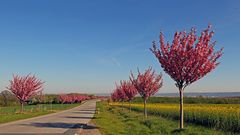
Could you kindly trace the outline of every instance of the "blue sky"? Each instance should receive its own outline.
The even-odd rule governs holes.
[[[219,92],[236,91],[240,92],[239,74],[240,64],[239,60],[240,56],[239,38],[240,36],[240,2],[236,0],[228,1],[227,0],[213,1],[204,0],[198,1],[164,1],[154,0],[149,1],[125,0],[102,0],[80,1],[74,0],[70,1],[56,0],[30,0],[14,1],[11,0],[0,3],[0,91],[4,89],[8,85],[13,73],[23,75],[30,73],[34,74],[41,79],[45,81],[45,93],[52,93],[75,92],[85,92],[94,93],[111,92],[114,87],[115,81],[127,79],[129,74],[130,70],[136,71],[138,66],[142,71],[151,65],[158,73],[163,72],[157,60],[151,53],[149,49],[153,40],[158,40],[160,30],[162,30],[167,40],[171,42],[173,35],[176,30],[188,30],[192,27],[196,27],[200,31],[205,28],[211,23],[215,32],[214,38],[217,42],[216,49],[224,46],[224,56],[220,59],[221,63],[217,69],[209,74],[204,78],[186,88],[186,92]],[[167,74],[163,73],[164,77],[164,85],[160,92],[178,92],[174,83]]]

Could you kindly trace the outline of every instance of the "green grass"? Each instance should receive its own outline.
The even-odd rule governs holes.
[[[192,124],[190,124],[184,123],[187,128],[181,131],[178,130],[178,121],[166,119],[164,118],[151,115],[146,119],[144,119],[143,114],[138,112],[132,111],[130,114],[127,109],[123,109],[123,110],[119,107],[108,106],[107,103],[103,102],[98,102],[97,104],[97,108],[100,108],[100,113],[96,115],[96,118],[92,121],[98,126],[100,130],[103,135],[132,135],[130,134],[137,135],[219,135],[234,134],[229,132],[216,131],[215,129],[211,128],[204,127]]]
[[[41,104],[37,105],[26,105],[24,106],[24,110],[25,112],[36,111],[51,110],[64,110],[69,108],[70,107],[74,107],[78,105],[79,104],[51,104],[53,105],[49,104]],[[10,106],[8,107],[0,107],[0,114],[6,114],[19,113],[21,109],[21,106]]]
[[[10,107],[1,107],[0,110],[0,123],[4,123],[18,120],[30,118],[34,117],[48,114],[56,112],[63,110],[69,109],[81,105],[79,104],[54,104],[53,103],[52,108],[50,104],[45,104],[43,105],[30,105],[24,106],[24,111],[25,112],[21,113],[20,112],[21,107],[20,106]]]

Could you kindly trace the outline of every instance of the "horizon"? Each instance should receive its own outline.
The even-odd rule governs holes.
[[[194,92],[188,91],[190,92],[184,92],[184,94],[196,93],[197,95],[197,93],[202,94],[202,93],[206,94],[210,93],[209,94],[213,93],[211,94],[222,93],[240,93],[239,91],[233,91],[227,92],[229,91],[225,92],[216,92],[218,91],[214,92]],[[178,91],[174,92],[163,92],[159,91],[155,94],[154,95],[169,94],[179,94],[179,92]],[[82,92],[83,93],[79,92],[75,92],[76,93],[81,94],[91,94],[95,95],[106,94],[110,94],[112,93],[108,93],[106,92],[107,93],[102,92],[104,93],[88,93],[90,92],[86,93]],[[44,93],[47,94],[68,94],[75,93],[73,92],[69,92],[65,93]]]
[[[192,27],[196,27],[198,34],[207,27],[210,22],[215,33],[212,41],[217,41],[215,48],[215,52],[224,46],[223,56],[218,60],[221,64],[217,66],[215,70],[185,89],[185,93],[228,92],[240,92],[239,75],[240,63],[237,59],[240,55],[239,39],[240,35],[239,31],[240,25],[240,1],[219,1],[217,6],[215,2],[205,0],[196,2],[190,1],[167,1],[163,2],[155,1],[104,1],[72,1],[67,3],[61,0],[45,1],[20,1],[14,0],[8,1],[0,2],[0,17],[1,15],[0,30],[0,92],[5,90],[12,78],[12,74],[23,75],[32,74],[45,82],[44,87],[44,93],[69,93],[73,92],[82,93],[110,93],[114,90],[115,83],[129,78],[130,70],[136,73],[138,67],[143,72],[147,67],[152,66],[155,71],[163,74],[163,86],[158,93],[177,93],[178,91],[174,81],[164,72],[156,58],[149,49],[152,45],[153,40],[159,41],[159,32],[163,31],[166,41],[172,42],[174,32],[184,30],[189,31]]]

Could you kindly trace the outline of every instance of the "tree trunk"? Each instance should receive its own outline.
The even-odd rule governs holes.
[[[23,111],[24,107],[23,109],[24,106],[24,103],[22,101],[21,103],[21,113],[23,113],[24,109]]]
[[[147,112],[146,105],[147,101],[148,100],[144,99],[144,115],[146,119],[147,117]]]
[[[131,112],[131,99],[129,102],[129,112]]]
[[[180,114],[179,119],[180,117],[180,124],[179,122],[180,126],[180,129],[183,129],[184,127],[184,120],[183,107],[183,89],[181,88],[179,88],[180,100]]]
[[[53,107],[52,102],[51,100],[51,111],[53,111]]]
[[[123,100],[122,102],[122,112],[123,110]]]

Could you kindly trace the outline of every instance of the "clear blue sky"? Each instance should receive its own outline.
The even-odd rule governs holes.
[[[189,30],[193,25],[200,31],[205,28],[211,23],[215,32],[214,38],[217,42],[216,48],[224,47],[224,56],[220,59],[221,63],[214,72],[212,72],[204,78],[187,88],[185,92],[205,92],[236,91],[240,92],[239,76],[240,62],[240,2],[236,0],[229,1],[227,0],[211,1],[207,0],[195,1],[179,0],[171,1],[147,0],[139,2],[138,0],[88,0],[82,1],[74,0],[70,1],[56,0],[9,0],[4,2],[0,1],[0,91],[4,89],[8,85],[13,73],[23,75],[30,73],[34,74],[46,82],[45,87],[45,93],[82,92],[98,93],[105,92],[111,92],[114,87],[114,82],[124,79],[128,79],[129,71],[131,70],[136,71],[137,67],[143,70],[151,65],[159,74],[162,70],[157,60],[151,53],[149,49],[153,40],[157,40],[161,29],[164,33],[167,39],[171,42],[174,31],[179,30]],[[163,73],[164,77],[164,87],[159,91],[164,92],[178,92],[174,83],[167,74]]]

